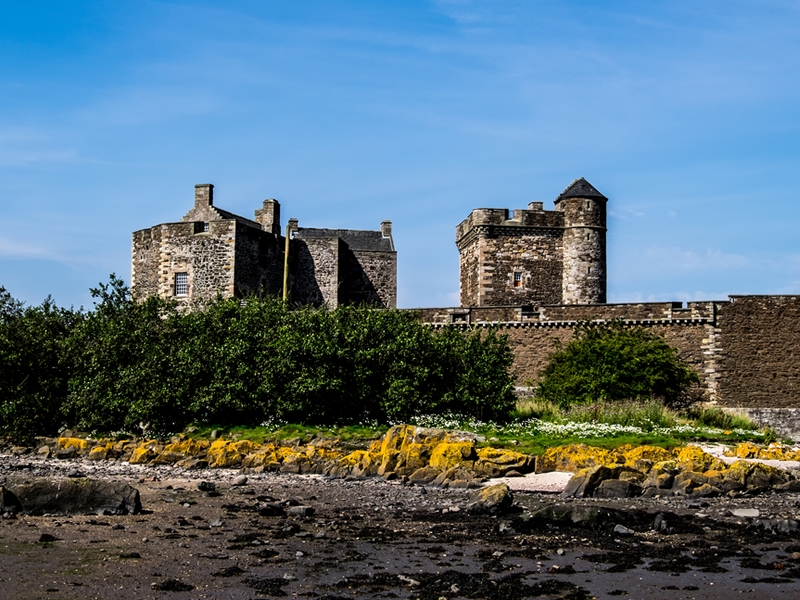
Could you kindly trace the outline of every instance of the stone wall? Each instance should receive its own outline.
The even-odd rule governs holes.
[[[421,309],[419,314],[422,321],[437,326],[498,326],[501,333],[506,334],[515,357],[513,369],[518,386],[526,386],[538,381],[550,355],[558,344],[564,345],[573,339],[577,327],[581,322],[590,321],[608,322],[615,319],[629,326],[647,327],[678,349],[680,356],[698,372],[705,387],[712,395],[716,393],[719,374],[716,364],[718,357],[716,330],[713,316],[716,310],[714,302],[693,302],[684,307],[681,303],[662,302],[658,303],[542,306],[537,309],[530,306],[515,306]]]
[[[131,287],[132,295],[136,301],[141,301],[152,295],[158,295],[159,289],[160,245],[161,231],[159,227],[137,231],[132,234],[132,254]]]
[[[249,294],[266,295],[280,295],[282,291],[283,258],[284,252],[279,235],[267,232],[239,223],[236,228],[235,292],[237,296],[244,296]]]
[[[503,232],[495,237],[479,236],[461,252],[461,306],[492,306],[516,304],[556,304],[561,302],[563,241],[561,229],[516,229],[504,227]],[[521,285],[515,286],[514,273],[521,273]]]
[[[741,414],[753,421],[763,426],[772,428],[779,436],[789,438],[795,440],[800,440],[800,408],[743,408],[724,409],[735,414]]]
[[[730,302],[720,303],[718,308],[719,368],[719,401],[726,406],[756,408],[780,408],[800,406],[800,296],[731,296]]]
[[[301,304],[308,304],[314,306],[322,306],[326,305],[330,308],[336,308],[340,302],[340,271],[339,266],[342,241],[338,238],[326,238],[292,239],[292,265],[291,302]]]
[[[397,265],[395,252],[365,251],[349,251],[347,255],[345,283],[346,281],[346,301],[349,303],[396,308]]]
[[[185,222],[165,224],[133,233],[133,244],[132,287],[136,298],[141,299],[154,293],[166,298],[173,298],[181,305],[187,306],[196,301],[215,297],[219,293],[230,296],[234,294],[234,253],[236,234],[236,221],[232,220],[210,221],[208,232],[199,230],[195,222]],[[188,294],[175,297],[175,277],[177,273],[186,273],[188,280]]]

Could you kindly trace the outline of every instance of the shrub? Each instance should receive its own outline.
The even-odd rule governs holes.
[[[57,308],[49,297],[40,306],[27,307],[12,298],[5,288],[0,287],[0,431],[13,432],[17,437],[28,438],[37,433],[54,434],[63,423],[61,409],[66,397],[71,366],[65,354],[65,345],[71,329],[83,319],[83,312]]]
[[[216,299],[190,312],[179,311],[172,302],[153,297],[134,303],[124,282],[112,275],[110,281],[91,291],[96,301],[93,311],[76,313],[55,308],[49,300],[36,309],[25,309],[3,290],[0,294],[0,362],[1,376],[0,430],[52,433],[62,424],[103,432],[145,430],[157,434],[178,430],[192,422],[224,425],[255,424],[275,419],[313,425],[341,425],[367,422],[384,424],[421,415],[453,410],[482,419],[505,419],[513,407],[513,381],[509,373],[513,358],[506,339],[490,330],[462,332],[425,326],[414,312],[347,306],[332,310],[306,308],[290,310],[284,302],[273,298]]]
[[[551,355],[537,390],[537,396],[564,407],[574,404],[627,400],[658,399],[673,407],[689,403],[692,399],[690,392],[692,385],[699,383],[699,377],[662,338],[641,328],[628,328],[617,322],[603,325],[583,324],[577,328],[575,339]]]

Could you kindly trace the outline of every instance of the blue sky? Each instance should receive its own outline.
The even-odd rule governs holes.
[[[36,305],[50,293],[59,305],[92,306],[88,290],[113,272],[129,280],[131,231],[178,219],[192,206],[194,183],[215,183],[215,205],[248,217],[269,196],[282,201],[282,218],[297,217],[301,226],[376,229],[384,218],[392,221],[399,256],[399,306],[450,306],[458,303],[458,255],[454,242],[454,227],[476,207],[523,208],[532,200],[545,200],[545,208],[575,178],[584,176],[609,198],[609,302],[722,298],[729,294],[800,294],[800,3],[778,0],[673,1],[337,1],[77,1],[4,2],[0,47],[0,281],[15,297]]]

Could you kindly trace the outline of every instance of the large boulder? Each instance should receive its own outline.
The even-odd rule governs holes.
[[[506,484],[502,483],[484,488],[472,496],[467,508],[470,513],[477,514],[486,514],[497,515],[509,511],[513,504],[513,495]]]
[[[488,447],[484,447],[477,450],[477,460],[474,466],[476,473],[490,477],[502,477],[511,471],[515,471],[519,473],[527,473],[534,470],[535,460],[532,456],[513,451]]]
[[[223,439],[218,439],[211,444],[207,451],[207,459],[211,467],[222,468],[229,468],[241,465],[244,458],[255,449],[255,445],[249,440],[235,441],[230,442]]]
[[[22,510],[30,514],[59,513],[89,513],[116,515],[140,513],[142,507],[138,490],[127,484],[83,478],[73,479],[41,479],[30,483],[13,486],[10,490],[16,498]]]
[[[614,484],[608,484],[604,489],[604,497],[619,497],[609,495],[615,493],[622,493],[622,489],[626,490],[625,497],[638,494],[639,487],[637,482],[642,479],[641,473],[621,465],[615,465],[607,466],[601,465],[583,469],[577,472],[570,480],[562,493],[562,497],[591,497],[603,482],[607,480],[620,480],[624,483]]]
[[[0,485],[0,515],[8,513],[15,513],[22,509],[21,508],[19,501],[15,495],[8,489]]]
[[[549,448],[544,454],[536,459],[536,472],[541,473],[555,471],[563,471],[576,473],[582,469],[600,466],[605,466],[625,463],[625,457],[620,452],[589,446],[585,444],[571,444],[569,445]]]

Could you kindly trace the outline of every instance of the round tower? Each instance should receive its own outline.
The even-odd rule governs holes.
[[[606,302],[606,206],[607,198],[582,177],[572,183],[555,200],[556,211],[564,213],[562,291],[562,303],[567,304],[601,304]]]

